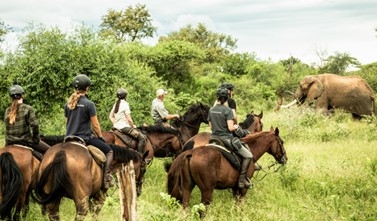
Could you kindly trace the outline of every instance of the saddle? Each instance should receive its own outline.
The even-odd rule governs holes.
[[[241,168],[241,164],[242,160],[240,156],[239,156],[234,152],[237,147],[235,147],[234,143],[234,139],[224,139],[217,137],[215,138],[210,138],[209,142],[210,143],[205,146],[210,146],[214,147],[221,152],[221,153],[230,163],[235,169],[240,170]]]
[[[129,140],[125,139],[128,137],[132,139],[133,140],[137,141],[137,139],[130,135],[126,134],[119,130],[114,128],[112,128],[110,132],[117,136],[123,143],[129,145],[127,146],[132,146],[132,144],[130,144]]]
[[[75,136],[67,136],[66,138],[65,136],[63,143],[68,142],[72,142],[78,144],[79,146],[84,148],[87,149],[92,156],[93,158],[96,162],[98,164],[101,166],[103,166],[106,161],[106,157],[104,153],[99,149],[96,147],[92,145],[86,145],[86,143],[81,137]]]

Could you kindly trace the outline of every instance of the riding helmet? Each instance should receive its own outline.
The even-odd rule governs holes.
[[[91,86],[91,81],[89,77],[87,75],[83,74],[80,74],[75,77],[74,77],[73,81],[73,85],[75,89],[80,90],[84,90],[89,86]]]
[[[9,95],[13,98],[22,97],[20,96],[24,94],[24,89],[19,85],[15,84],[16,85],[11,86],[9,90]]]
[[[226,88],[218,88],[218,90],[216,92],[217,97],[219,98],[221,97],[228,98],[228,92]]]
[[[230,83],[226,82],[223,82],[220,87],[223,88],[225,88],[229,90],[233,91],[234,85]]]
[[[116,94],[119,99],[124,99],[127,95],[128,93],[126,89],[122,88],[121,88],[119,89],[118,89]]]

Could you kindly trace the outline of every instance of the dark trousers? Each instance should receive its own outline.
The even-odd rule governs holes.
[[[112,151],[111,147],[100,139],[96,137],[94,137],[85,142],[89,145],[92,145],[98,148],[105,154],[106,154],[110,151]]]

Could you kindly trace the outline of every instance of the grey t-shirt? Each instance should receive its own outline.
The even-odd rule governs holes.
[[[169,113],[165,107],[163,101],[157,98],[156,98],[152,101],[151,114],[155,124],[158,124],[166,121],[166,117],[170,114]]]
[[[216,136],[225,137],[233,137],[232,133],[228,128],[227,121],[229,120],[233,120],[234,116],[232,110],[228,107],[224,105],[218,104],[216,105],[210,109],[208,117],[209,122],[211,122],[211,125],[212,135]]]

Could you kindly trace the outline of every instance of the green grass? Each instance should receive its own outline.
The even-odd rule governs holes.
[[[253,180],[254,185],[243,200],[236,201],[229,190],[215,190],[212,203],[206,212],[206,216],[202,220],[208,221],[217,220],[231,220],[240,221],[253,220],[264,221],[287,220],[292,221],[311,220],[377,220],[377,141],[376,136],[377,122],[375,118],[354,122],[349,114],[338,112],[333,116],[329,117],[318,115],[312,112],[294,108],[277,112],[264,113],[263,121],[265,130],[272,126],[279,127],[281,136],[284,140],[289,162],[276,173],[271,170],[267,170],[267,166],[273,162],[273,158],[267,154],[262,157],[259,162],[269,173],[260,172],[256,174]],[[142,194],[137,201],[138,220],[148,221],[167,220],[199,220],[198,213],[202,208],[200,201],[200,192],[196,187],[191,197],[189,209],[185,210],[173,199],[166,194],[166,173],[162,164],[170,159],[155,158],[146,173]],[[120,210],[118,194],[118,189],[114,188],[109,191],[109,196],[104,207],[99,216],[98,220],[120,220]],[[73,220],[75,210],[72,200],[65,199],[61,208],[62,220]],[[41,216],[39,206],[33,203],[27,220],[48,220]],[[203,126],[202,130],[209,129]],[[94,220],[90,217],[86,220]]]

